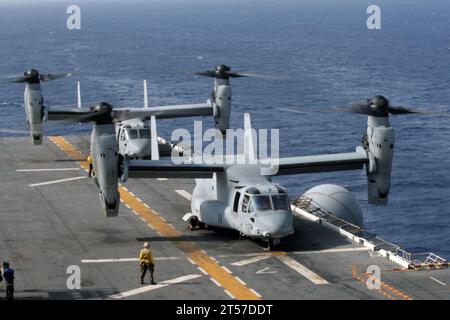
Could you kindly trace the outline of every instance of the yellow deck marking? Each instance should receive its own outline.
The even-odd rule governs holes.
[[[376,290],[388,298],[392,300],[398,300],[392,295],[397,295],[400,299],[405,300],[413,300],[411,297],[405,294],[399,290],[393,287],[382,281],[380,281],[381,288],[383,288],[389,292],[390,293],[388,293],[382,289]],[[365,285],[367,280],[371,275],[367,273],[363,273],[359,274],[358,272],[358,268],[354,265],[351,266],[352,277],[359,281]],[[365,279],[360,276],[362,276],[366,277]]]
[[[237,299],[242,300],[260,300],[261,296],[251,289],[246,286],[236,279],[236,277],[229,273],[212,257],[201,250],[191,241],[175,241],[183,235],[171,225],[166,222],[149,207],[143,203],[138,201],[136,197],[131,194],[126,188],[120,185],[119,190],[122,202],[127,204],[135,211],[160,235],[167,238],[185,254],[190,259],[199,267],[203,269],[212,278]],[[81,152],[80,152],[64,138],[59,136],[54,136],[49,139],[70,156],[75,159],[86,159]],[[88,169],[88,161],[78,161],[78,164],[86,170]]]

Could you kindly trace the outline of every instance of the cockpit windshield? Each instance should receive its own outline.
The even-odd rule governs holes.
[[[275,210],[289,210],[290,208],[290,203],[288,198],[287,195],[273,195],[272,198],[274,209]]]
[[[149,129],[134,129],[128,128],[127,131],[127,135],[129,139],[149,139],[150,137],[150,133]]]
[[[150,137],[150,133],[149,129],[139,129],[139,138],[142,139],[149,139]]]
[[[251,197],[250,208],[250,212],[259,211],[264,211],[271,210],[272,208],[269,196],[253,196]]]
[[[127,129],[127,134],[129,139],[138,139],[138,130],[136,129]]]

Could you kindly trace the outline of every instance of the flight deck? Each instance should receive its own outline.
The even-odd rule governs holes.
[[[275,251],[266,251],[263,244],[240,237],[238,232],[224,229],[189,230],[181,217],[190,210],[190,198],[194,185],[193,179],[130,179],[119,187],[121,197],[120,212],[117,218],[105,218],[99,203],[98,187],[88,178],[86,158],[89,152],[90,136],[70,136],[66,137],[45,137],[41,147],[30,146],[28,137],[1,138],[0,175],[3,184],[0,200],[2,211],[0,219],[0,260],[8,260],[16,271],[15,299],[200,299],[224,300],[231,299],[384,299],[397,300],[424,299],[450,299],[450,269],[414,271],[402,270],[400,266],[362,245],[350,241],[345,237],[334,231],[299,215],[294,216],[295,234],[284,239]],[[149,241],[156,259],[155,279],[158,285],[140,284],[140,271],[137,257],[144,241]],[[369,276],[367,268],[374,265],[381,269],[381,285],[379,289],[369,289],[366,283]],[[68,284],[70,266],[80,267],[81,289],[71,289]]]

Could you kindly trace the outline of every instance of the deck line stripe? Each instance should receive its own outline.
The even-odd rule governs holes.
[[[403,300],[413,300],[411,297],[398,290],[380,280],[381,287],[384,288],[391,293],[399,297]],[[357,266],[353,265],[351,265],[351,269],[352,277],[357,280],[361,282],[362,284],[366,285],[366,283],[367,279],[364,279],[359,275]],[[376,290],[388,298],[392,300],[398,300],[395,297],[387,293],[380,288],[380,290]],[[372,275],[365,273],[360,274],[368,278]]]
[[[151,291],[168,286],[174,284],[176,284],[187,281],[202,277],[202,275],[194,274],[190,274],[192,275],[188,275],[175,278],[170,280],[164,281],[158,284],[154,285],[149,285],[139,288],[119,293],[120,294],[111,295],[109,296],[110,298],[119,299]]]
[[[431,279],[440,284],[444,286],[445,286],[447,285],[443,282],[431,276],[430,275],[430,279]]]
[[[139,258],[114,258],[112,259],[87,259],[81,260],[81,263],[101,263],[120,262],[134,262],[139,261]],[[168,261],[176,260],[180,260],[180,257],[155,257],[154,259],[158,261],[163,261],[170,260]]]
[[[247,259],[232,263],[229,265],[238,266],[242,266],[250,264],[267,259],[271,257],[271,255],[260,255],[255,257]]]
[[[327,281],[309,269],[305,266],[301,264],[297,261],[286,255],[279,255],[275,257],[277,258],[286,265],[300,274],[315,284],[319,285],[324,284],[328,284],[328,281]]]
[[[191,201],[192,197],[191,194],[184,190],[173,190],[177,193],[186,199],[186,200]]]
[[[77,177],[70,178],[55,180],[51,181],[41,182],[42,183],[29,184],[29,187],[35,187],[39,186],[50,185],[65,182],[78,180],[88,178],[85,176],[81,176]]]
[[[349,252],[368,251],[369,249],[365,247],[352,247],[350,248],[327,249],[321,250],[299,251],[285,252],[281,252],[275,253],[276,254],[281,253],[292,255],[316,254],[327,253],[345,253]],[[256,252],[255,253],[233,254],[228,254],[218,255],[219,258],[245,257],[267,256],[271,256],[274,255],[274,253],[269,253],[271,252],[266,253]]]
[[[15,171],[18,172],[39,172],[56,171],[78,171],[81,169],[79,168],[47,168],[45,169],[19,169]]]

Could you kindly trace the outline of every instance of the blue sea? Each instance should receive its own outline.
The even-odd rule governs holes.
[[[193,72],[208,69],[223,62],[235,70],[282,76],[281,80],[273,81],[247,78],[233,79],[233,102],[232,127],[243,127],[243,113],[251,112],[254,128],[279,128],[281,141],[280,154],[286,156],[352,151],[359,144],[366,128],[366,117],[361,115],[321,113],[314,110],[345,105],[377,94],[385,95],[394,104],[440,112],[450,112],[450,4],[445,0],[416,1],[382,0],[376,2],[381,8],[381,30],[367,30],[366,23],[368,2],[359,0],[263,1],[249,0],[215,1],[211,0],[161,1],[78,1],[81,11],[81,30],[66,29],[67,8],[72,2],[19,1],[10,2],[0,1],[0,68],[2,76],[19,74],[33,66],[43,72],[76,72],[76,77],[44,84],[45,102],[50,106],[76,104],[76,80],[81,80],[83,102],[105,100],[121,107],[142,107],[142,79],[148,79],[150,99],[152,105],[202,102],[208,98],[212,87],[211,79],[194,77]],[[434,252],[450,259],[450,117],[423,115],[391,116],[391,123],[396,131],[396,144],[391,193],[388,206],[378,207],[368,204],[365,171],[290,176],[275,179],[287,187],[292,196],[300,195],[313,186],[325,183],[339,183],[355,193],[363,208],[365,228],[414,252]],[[0,136],[23,135],[27,129],[22,108],[23,86],[3,83],[0,88]],[[173,128],[193,129],[193,121],[183,119],[158,121],[158,134],[169,139]],[[88,134],[92,128],[88,125],[67,126],[48,124],[46,134]],[[280,111],[277,107],[297,108],[313,112],[302,114]]]

